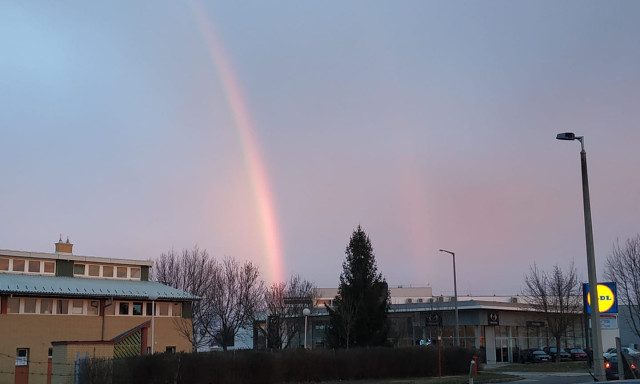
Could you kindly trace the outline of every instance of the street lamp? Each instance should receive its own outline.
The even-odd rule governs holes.
[[[303,314],[305,318],[304,338],[304,347],[306,350],[307,346],[307,328],[308,316],[309,316],[311,312],[309,308],[304,308],[303,310]]]
[[[159,297],[160,296],[156,293],[151,293],[150,295],[149,293],[149,298],[152,302],[151,325],[151,346],[150,351],[152,356],[154,354],[155,334],[155,326],[154,322],[155,318],[155,302]]]
[[[584,136],[576,136],[573,132],[559,133],[556,138],[559,140],[579,140],[581,145],[581,161],[582,183],[586,242],[588,277],[590,290],[591,314],[591,323],[592,327],[591,334],[594,368],[596,379],[600,381],[605,381],[604,363],[601,332],[600,313],[598,304],[597,285],[597,279],[594,250],[594,246],[588,182],[586,152],[584,146]]]
[[[454,294],[455,316],[455,340],[456,346],[460,346],[459,333],[459,327],[458,306],[457,287],[456,276],[455,257],[455,253],[451,251],[441,249],[438,251],[447,253],[452,255],[453,261],[454,288]]]

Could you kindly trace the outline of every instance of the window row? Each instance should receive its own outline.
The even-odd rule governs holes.
[[[67,299],[39,298],[23,297],[9,297],[7,300],[7,314],[31,314],[54,315],[78,315],[95,316],[99,315],[99,310],[100,304],[99,300]],[[152,302],[132,301],[116,301],[105,306],[105,315],[110,316],[152,316]],[[182,303],[156,302],[155,312],[155,316],[162,317],[180,317],[182,314]]]
[[[124,279],[141,280],[141,268],[139,267],[116,266],[110,265],[89,264],[79,263],[74,263],[73,271],[74,275],[80,277],[98,277],[109,278]]]
[[[152,302],[124,301],[117,301],[105,308],[105,315],[130,316],[152,316]],[[182,303],[155,302],[155,316],[164,317],[180,317],[182,313]]]
[[[25,259],[0,257],[0,271],[42,274],[55,274],[55,261]]]
[[[39,298],[24,297],[22,298],[13,297],[7,298],[7,313],[12,314],[18,314],[69,315],[80,315],[97,316],[99,313],[99,300],[65,299]]]

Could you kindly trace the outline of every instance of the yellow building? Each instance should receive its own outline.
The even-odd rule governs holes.
[[[191,328],[191,303],[198,298],[185,292],[149,280],[149,271],[154,262],[146,261],[80,256],[72,253],[72,243],[56,242],[56,253],[39,253],[19,251],[0,250],[0,383],[30,384],[73,383],[73,367],[76,357],[120,357],[136,354],[191,351],[191,345],[186,334]]]

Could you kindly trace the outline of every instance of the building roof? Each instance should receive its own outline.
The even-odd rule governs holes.
[[[68,253],[54,253],[32,252],[9,250],[0,249],[0,256],[5,256],[25,258],[47,259],[58,260],[67,260],[91,263],[102,263],[111,264],[130,265],[147,266],[152,267],[154,263],[150,260],[135,260],[119,258],[109,258],[90,256],[85,256]]]
[[[157,295],[159,300],[199,300],[200,298],[183,291],[156,282],[144,281],[120,280],[48,276],[4,273],[0,273],[0,294],[38,295],[107,298],[132,298],[149,300],[150,295]]]

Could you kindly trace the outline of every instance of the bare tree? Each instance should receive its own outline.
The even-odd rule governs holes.
[[[605,264],[605,275],[607,279],[616,282],[618,299],[620,303],[626,307],[629,313],[627,320],[632,327],[636,335],[640,336],[640,234],[628,239],[622,247],[618,241],[614,245],[612,253],[607,258]]]
[[[561,351],[561,339],[573,322],[576,316],[581,311],[581,291],[576,269],[572,261],[569,267],[565,272],[556,264],[550,272],[540,271],[534,263],[529,272],[525,277],[525,287],[522,294],[528,297],[529,303],[537,310],[544,313],[547,321],[549,331],[555,339],[557,351]],[[560,360],[560,353],[556,353],[556,361]]]
[[[243,328],[250,329],[257,312],[262,309],[264,289],[264,282],[259,279],[259,269],[249,261],[242,264],[227,256],[221,263],[217,263],[212,277],[212,283],[207,291],[206,298],[212,309],[208,312],[210,316],[207,320],[210,325],[205,331],[225,350],[232,345],[237,334]]]
[[[269,323],[267,329],[260,329],[267,339],[269,346],[276,349],[286,348],[290,347],[291,342],[294,338],[303,328],[302,313],[305,307],[311,309],[316,295],[316,290],[313,283],[302,278],[298,275],[292,275],[287,283],[275,283],[264,293],[264,301],[266,305],[267,318]]]
[[[151,279],[164,284],[182,290],[202,298],[202,300],[193,302],[192,307],[192,321],[178,317],[174,318],[174,323],[178,329],[190,342],[194,351],[199,347],[207,345],[210,341],[208,328],[210,327],[209,321],[211,308],[211,303],[205,296],[211,287],[211,277],[214,272],[216,264],[214,259],[210,257],[206,250],[201,250],[195,245],[192,250],[184,249],[180,254],[173,250],[162,254],[155,262],[151,274]]]

